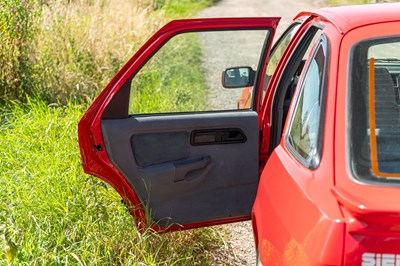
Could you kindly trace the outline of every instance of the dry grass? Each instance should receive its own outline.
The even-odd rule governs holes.
[[[153,12],[151,3],[143,3],[139,4],[137,0],[117,1],[96,0],[89,4],[85,1],[77,1],[67,5],[57,2],[52,3],[51,6],[47,7],[42,34],[45,36],[49,30],[55,33],[61,33],[66,37],[73,38],[81,49],[89,49],[95,60],[103,60],[105,51],[111,53],[117,58],[121,60],[125,60],[127,56],[133,53],[137,47],[165,22],[162,12],[157,13]]]
[[[93,98],[109,81],[127,60],[145,40],[168,20],[190,16],[211,3],[212,0],[96,0],[66,0],[62,1],[50,0],[45,1],[41,0],[22,1],[18,0],[2,0],[0,6],[0,99],[17,99],[24,102],[26,95],[34,95],[45,99],[50,102],[66,102],[72,99]]]
[[[75,1],[69,4],[53,1],[43,8],[42,26],[38,38],[36,53],[40,70],[40,86],[50,94],[50,98],[58,100],[87,95],[91,98],[102,88],[103,88],[122,65],[151,34],[165,22],[163,11],[154,12],[152,3],[133,0],[118,1],[95,0],[91,1]]]

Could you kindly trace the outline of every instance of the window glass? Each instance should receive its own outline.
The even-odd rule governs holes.
[[[294,151],[309,168],[317,168],[319,161],[319,141],[321,118],[321,109],[323,106],[322,95],[326,58],[325,52],[322,44],[320,44],[308,64],[304,78],[297,93],[293,116],[289,129],[288,138],[289,144]]]
[[[358,43],[352,50],[351,71],[349,116],[350,126],[350,144],[351,164],[353,172],[360,179],[376,181],[395,182],[400,176],[400,99],[399,95],[400,75],[400,37],[395,38],[385,38],[369,40]]]
[[[269,34],[268,30],[240,30],[236,31],[198,32],[183,33],[172,38],[144,65],[132,81],[130,97],[129,114],[142,113],[159,113],[228,110],[238,109],[238,102],[243,89],[227,89],[222,87],[221,78],[222,71],[227,68],[248,66],[257,71],[259,58],[264,44]],[[249,78],[249,75],[242,78]]]
[[[279,41],[274,48],[272,53],[268,61],[268,65],[267,68],[266,73],[268,76],[272,76],[276,68],[278,63],[282,56],[290,41],[294,36],[300,26],[300,24],[294,24],[280,39]]]
[[[267,88],[269,81],[271,77],[274,73],[279,62],[284,52],[289,44],[291,39],[292,39],[299,28],[301,24],[297,23],[299,24],[293,24],[281,37],[275,45],[270,56],[268,60],[267,68],[266,70],[265,83],[263,87],[264,92]],[[265,96],[265,92],[264,94],[263,92],[263,97]]]

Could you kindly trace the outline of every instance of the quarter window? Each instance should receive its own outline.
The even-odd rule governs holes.
[[[288,145],[298,159],[309,168],[314,169],[318,166],[320,160],[321,138],[321,121],[324,102],[323,95],[326,66],[326,40],[324,36],[319,42],[311,59],[309,60],[306,72],[297,93],[296,100],[287,138]]]

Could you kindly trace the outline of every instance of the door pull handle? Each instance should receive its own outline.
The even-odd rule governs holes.
[[[202,177],[205,173],[207,169],[207,166],[211,163],[211,159],[209,155],[204,157],[198,158],[181,162],[177,162],[173,163],[175,167],[175,175],[174,182],[177,182],[185,180],[185,177],[192,171],[204,169],[205,170],[201,173],[200,173],[198,177]]]

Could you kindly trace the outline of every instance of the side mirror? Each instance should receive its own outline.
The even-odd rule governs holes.
[[[232,67],[234,68],[229,68],[225,69],[222,73],[222,86],[225,88],[239,88],[253,86],[254,82],[255,75],[255,71],[250,67]]]

